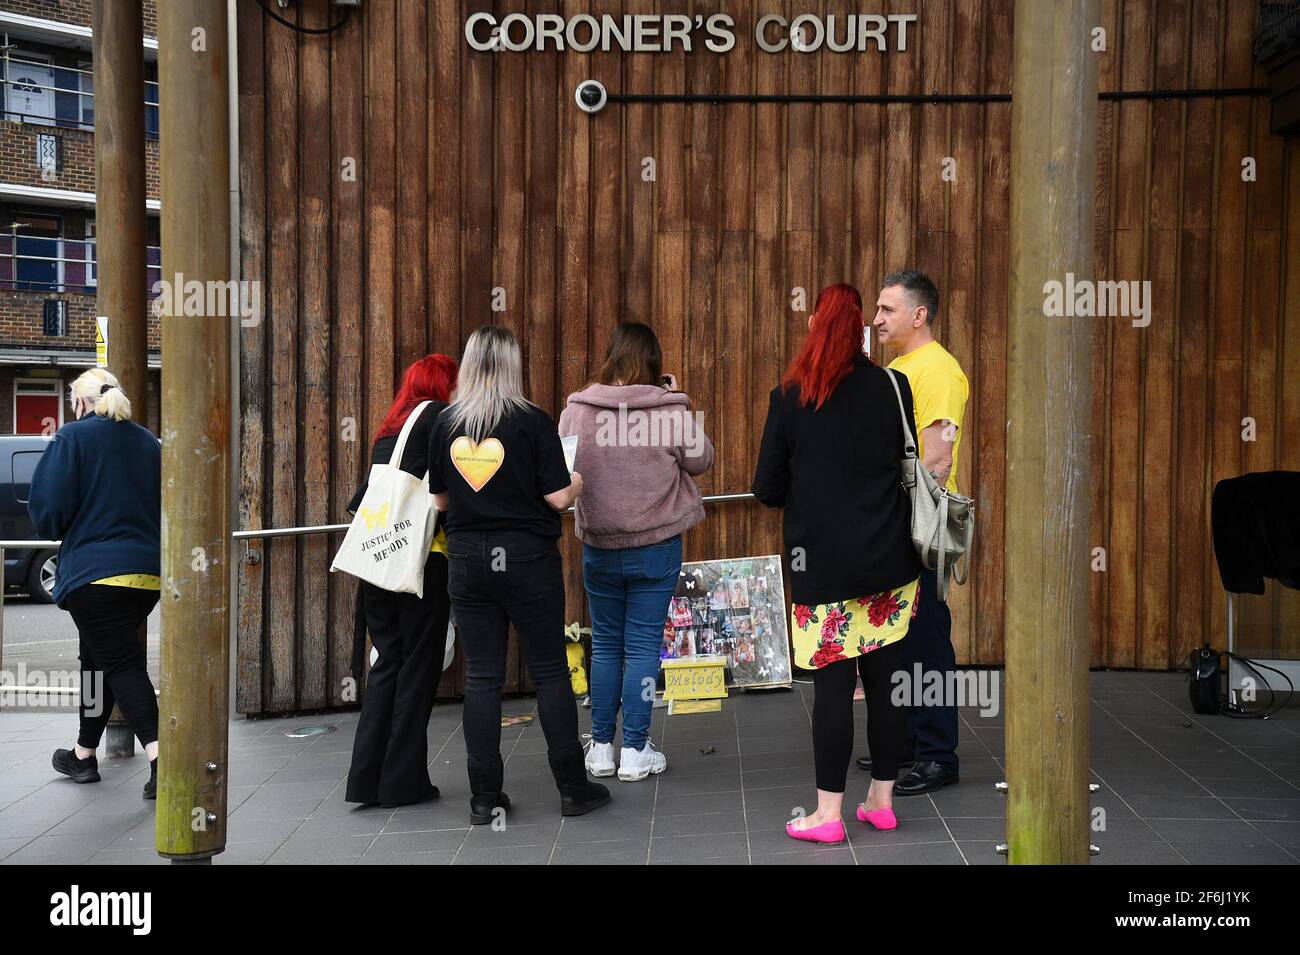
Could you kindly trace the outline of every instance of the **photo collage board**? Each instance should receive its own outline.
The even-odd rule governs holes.
[[[790,686],[792,679],[782,571],[779,555],[684,563],[665,624],[661,660],[704,655],[723,655],[727,661],[727,685],[745,688]]]

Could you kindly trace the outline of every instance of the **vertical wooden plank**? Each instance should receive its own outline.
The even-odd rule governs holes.
[[[881,210],[883,190],[882,179],[882,152],[885,108],[877,104],[856,104],[851,107],[852,139],[850,145],[852,186],[851,203],[851,233],[849,243],[850,281],[861,291],[868,323],[873,319],[882,271],[881,266],[883,217]],[[884,93],[884,56],[870,55],[854,57],[853,91],[860,96]],[[863,6],[866,12],[879,16],[885,12],[884,0],[875,0]]]
[[[788,289],[784,282],[784,202],[788,169],[784,162],[786,147],[786,108],[773,102],[754,106],[753,205],[752,335],[749,394],[750,447],[757,449],[769,406],[769,392],[778,382],[784,370],[786,312],[789,307]],[[750,548],[753,553],[781,553],[780,513],[756,504],[747,504]],[[783,60],[775,54],[755,53],[754,88],[758,94],[778,94],[786,91]],[[782,11],[778,0],[756,0],[752,13],[755,22],[761,15]],[[753,461],[751,457],[745,488],[753,477]]]
[[[585,357],[588,347],[588,282],[590,255],[589,217],[591,200],[590,138],[592,123],[608,121],[612,116],[593,117],[578,110],[569,98],[559,114],[559,191],[558,222],[563,241],[560,249],[556,354],[562,356],[557,392],[548,395],[549,405],[534,395],[542,406],[555,408],[563,396],[578,390],[587,380]],[[567,518],[562,546],[565,562],[567,621],[582,620],[584,606],[580,555],[581,549],[573,534],[572,518]],[[570,92],[588,75],[590,55],[567,52],[560,63],[562,88]],[[583,5],[577,0],[564,0],[563,11],[568,18],[582,12]]]
[[[623,164],[625,188],[621,259],[624,269],[623,320],[652,324],[654,295],[655,184],[644,177],[648,159],[657,162],[655,135],[655,107],[642,103],[622,107],[624,139]],[[623,58],[623,87],[629,93],[651,93],[655,90],[654,54],[630,54]],[[633,15],[654,13],[654,0],[628,0],[626,12]]]
[[[1111,382],[1112,450],[1110,545],[1107,562],[1109,587],[1107,664],[1114,666],[1137,666],[1137,633],[1140,566],[1141,517],[1139,487],[1132,475],[1142,473],[1141,442],[1141,381],[1140,366],[1142,331],[1123,318],[1112,320],[1113,373]],[[1144,278],[1144,233],[1146,224],[1150,158],[1150,104],[1144,101],[1123,101],[1118,106],[1117,177],[1125,185],[1114,194],[1116,225],[1115,248],[1115,281],[1135,281]],[[1151,81],[1153,39],[1149,5],[1125,2],[1123,17],[1121,82],[1125,89],[1145,89]]]
[[[1300,471],[1300,444],[1291,437],[1300,433],[1300,149],[1294,136],[1288,139],[1283,167],[1286,184],[1283,191],[1285,233],[1284,240],[1285,257],[1281,274],[1283,280],[1279,360],[1278,469]],[[1282,658],[1293,659],[1300,655],[1300,592],[1289,588],[1278,588],[1278,638],[1277,651]]]
[[[591,230],[589,297],[590,314],[588,372],[593,375],[603,361],[613,328],[623,317],[620,238],[622,234],[624,191],[638,189],[634,180],[624,180],[631,167],[623,168],[623,125],[628,106],[611,109],[591,126],[592,225]],[[592,78],[602,83],[610,94],[622,92],[622,51],[597,49],[590,56]],[[618,0],[603,0],[595,6],[594,15],[613,15],[622,8]],[[562,99],[571,91],[563,90],[559,92]]]
[[[495,131],[493,70],[496,54],[491,51],[475,51],[466,45],[462,47],[461,152],[461,228],[462,334],[467,337],[476,327],[494,322],[492,309],[493,269],[493,188],[485,188],[485,181],[495,183],[492,178]],[[463,19],[477,12],[492,12],[492,0],[465,0]]]
[[[333,427],[330,418],[331,311],[330,280],[331,271],[329,221],[332,184],[329,93],[330,85],[329,41],[321,37],[299,38],[298,128],[300,137],[297,158],[299,170],[297,266],[301,308],[299,324],[299,400],[301,463],[301,494],[300,521],[310,526],[329,521],[330,450]],[[298,581],[299,629],[298,646],[298,707],[308,708],[325,706],[331,697],[328,681],[332,641],[328,609],[329,566],[332,553],[329,537],[312,534],[302,539]],[[300,19],[306,28],[323,29],[330,10],[304,5]]]
[[[266,70],[272,95],[268,103],[267,186],[270,249],[268,331],[271,345],[269,398],[271,479],[270,527],[298,526],[299,457],[298,448],[299,328],[298,223],[299,153],[297,104],[298,60],[296,34],[278,25],[266,33]],[[268,542],[269,578],[267,605],[275,610],[270,616],[264,665],[264,702],[271,711],[293,710],[297,701],[296,640],[298,613],[299,540],[287,538]]]
[[[955,159],[955,181],[945,182],[949,210],[945,232],[947,267],[940,320],[946,346],[965,371],[970,388],[963,424],[962,446],[957,473],[958,486],[967,494],[973,492],[980,434],[974,426],[979,420],[980,389],[977,344],[979,323],[980,225],[979,185],[982,162],[983,107],[972,104],[951,107],[951,145],[945,154]],[[957,0],[953,8],[951,39],[952,59],[950,89],[957,93],[974,93],[982,87],[984,17],[982,5],[972,0]],[[966,587],[955,588],[950,599],[953,610],[953,639],[959,664],[973,663],[976,658],[976,626],[978,578],[971,578]]]
[[[240,165],[240,274],[243,281],[256,283],[263,296],[259,304],[263,318],[256,326],[241,328],[240,377],[240,449],[239,527],[262,528],[266,520],[266,442],[268,311],[265,240],[267,225],[265,161],[267,144],[263,16],[248,0],[240,4],[237,18]],[[266,548],[263,541],[252,541],[232,548],[236,559],[241,560],[238,584],[238,615],[236,711],[245,715],[263,711],[264,595]]]
[[[1245,445],[1241,438],[1245,410],[1244,355],[1249,285],[1240,280],[1247,270],[1245,257],[1248,244],[1247,201],[1251,185],[1241,180],[1242,160],[1249,152],[1251,114],[1238,102],[1219,100],[1218,164],[1214,242],[1214,320],[1211,326],[1212,429],[1210,446],[1211,488],[1220,480],[1244,473]],[[1221,84],[1226,87],[1249,85],[1251,72],[1251,16],[1225,16]],[[1226,596],[1221,586],[1211,586],[1210,638],[1216,646],[1226,646]],[[1243,601],[1239,603],[1249,619],[1248,608]]]
[[[426,288],[427,224],[427,159],[428,45],[426,41],[427,7],[421,0],[399,0],[397,30],[397,110],[393,118],[397,135],[397,264],[398,269],[396,327],[398,364],[395,370],[399,377],[408,366],[428,353],[428,301]]]
[[[365,431],[367,452],[374,439],[374,434],[392,402],[395,389],[395,328],[396,294],[394,273],[396,257],[395,226],[396,193],[395,126],[392,118],[397,108],[395,8],[387,3],[367,12],[364,22],[367,30],[365,55],[366,87],[366,159],[363,168],[366,240],[365,348],[367,375],[367,427]]]
[[[983,106],[984,142],[980,173],[980,276],[979,299],[980,333],[976,341],[975,375],[972,385],[977,390],[972,432],[978,436],[973,448],[974,479],[969,492],[976,500],[979,527],[972,574],[979,583],[975,591],[973,663],[1001,663],[1003,656],[1005,605],[1004,543],[1005,539],[1007,310],[1009,306],[1010,103],[994,103]],[[989,92],[1009,92],[1011,59],[1005,52],[1006,39],[1012,36],[1012,0],[998,0],[985,6],[983,82]]]
[[[431,322],[429,349],[459,359],[461,352],[461,196],[460,161],[462,110],[460,50],[465,46],[457,2],[429,4],[429,94],[426,121],[427,167],[428,275]]]
[[[690,286],[690,258],[687,211],[687,179],[686,142],[688,135],[686,108],[682,103],[661,103],[654,106],[655,149],[656,165],[654,231],[654,287],[653,324],[661,344],[665,368],[683,370],[686,307]],[[654,89],[656,93],[680,93],[685,91],[685,55],[678,45],[672,51],[654,54]],[[686,0],[658,0],[655,11],[660,15],[685,13]]]
[[[687,141],[685,176],[691,187],[683,191],[689,237],[688,296],[682,329],[681,368],[664,368],[678,375],[681,385],[693,398],[692,410],[703,415],[706,432],[717,441],[714,466],[695,481],[706,495],[722,489],[717,480],[732,449],[719,440],[721,370],[744,344],[726,335],[718,336],[720,213],[721,194],[719,137],[721,108],[710,103],[687,106],[682,134]],[[728,553],[721,508],[709,506],[707,518],[685,535],[685,559],[711,559]],[[688,93],[718,93],[721,65],[719,56],[696,53],[684,60]],[[718,11],[716,2],[695,3],[694,13],[706,17]]]
[[[1208,100],[1194,100],[1187,104],[1182,156],[1185,163],[1178,270],[1179,292],[1178,357],[1177,454],[1176,473],[1183,475],[1176,489],[1172,544],[1174,554],[1175,602],[1171,632],[1170,664],[1182,666],[1193,646],[1200,645],[1206,634],[1207,583],[1213,557],[1210,541],[1208,464],[1209,368],[1211,265],[1214,177],[1215,102]],[[1216,83],[1221,29],[1219,4],[1193,4],[1188,85],[1205,89]]]
[[[720,492],[748,491],[757,448],[751,446],[751,374],[756,345],[752,331],[751,244],[753,225],[752,173],[754,106],[734,104],[719,108],[722,133],[721,156],[717,172],[721,194],[718,320],[715,339],[725,356],[719,366],[713,394],[696,400],[696,408],[705,400],[716,407],[710,435],[722,453],[715,457],[713,486]],[[748,504],[737,503],[715,506],[708,519],[718,526],[723,548],[719,556],[772,553],[776,551],[754,549],[749,534]],[[753,91],[754,45],[737,41],[737,46],[721,60],[723,93],[749,93]],[[753,22],[750,0],[726,7],[739,24]]]
[[[818,289],[834,283],[848,280],[848,245],[851,193],[851,168],[848,151],[852,107],[845,104],[822,103],[815,107],[817,147],[816,188],[813,198],[817,233],[815,259],[816,284]],[[842,43],[847,30],[843,26],[851,12],[852,5],[842,0],[832,0],[825,5],[823,22],[833,16],[837,22],[833,34],[828,28],[827,39],[817,54],[812,55],[819,68],[818,89],[825,95],[847,95],[853,91],[852,65],[855,54],[834,52],[827,47],[832,38]]]
[[[917,163],[919,111],[934,108],[902,104],[889,104],[886,109],[885,129],[886,133],[884,182],[884,247],[882,268],[885,273],[916,264],[916,230],[918,179]],[[887,92],[894,94],[913,94],[922,92],[921,57],[917,32],[924,36],[928,30],[910,31],[906,51],[892,47],[886,57]],[[897,0],[890,0],[889,11],[898,14],[915,12],[914,5]],[[896,355],[887,347],[880,357],[885,364]]]
[[[1171,526],[1173,510],[1168,478],[1157,462],[1174,462],[1175,336],[1180,313],[1176,272],[1182,179],[1182,141],[1185,104],[1166,100],[1153,106],[1151,194],[1149,212],[1148,263],[1150,325],[1143,329],[1143,412],[1141,434],[1143,460],[1148,464],[1141,470],[1141,614],[1137,634],[1137,663],[1145,669],[1166,669],[1170,654],[1170,627],[1176,595],[1172,586]],[[1157,7],[1155,81],[1160,88],[1186,87],[1189,14],[1185,0],[1162,0]]]
[[[535,56],[531,53],[505,51],[495,57],[493,121],[496,133],[493,144],[495,155],[492,204],[494,216],[492,286],[504,290],[505,309],[495,316],[496,322],[509,328],[524,344],[526,292],[525,271],[525,181],[527,177],[526,153],[527,147],[526,132],[531,118],[524,115],[529,92],[526,63]],[[534,371],[549,375],[551,368],[533,366],[530,360],[525,365],[525,385],[530,387]]]
[[[332,413],[330,419],[333,467],[331,473],[332,508],[329,522],[347,521],[346,507],[367,466],[368,450],[362,439],[365,414],[363,383],[358,381],[355,369],[364,368],[363,290],[364,286],[364,248],[362,236],[364,183],[363,44],[363,24],[356,19],[330,38],[330,75],[334,80],[330,95],[330,173],[333,183],[330,229],[332,355],[331,380]],[[355,700],[344,695],[344,680],[351,675],[351,651],[357,581],[347,574],[330,575],[330,642],[329,705],[344,705]],[[349,180],[341,174],[348,158],[356,165],[356,175]],[[341,539],[335,537],[328,542],[331,554]]]

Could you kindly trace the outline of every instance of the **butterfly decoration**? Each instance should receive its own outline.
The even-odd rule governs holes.
[[[376,527],[386,525],[390,506],[390,502],[386,502],[378,511],[362,506],[359,510],[359,514],[365,522],[368,530],[374,530]]]

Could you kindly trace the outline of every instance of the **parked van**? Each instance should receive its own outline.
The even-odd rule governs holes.
[[[37,435],[0,435],[0,540],[29,540],[37,538],[27,511],[31,480],[38,463],[53,437]],[[13,548],[5,550],[5,589],[25,589],[35,601],[52,604],[58,557],[58,549],[30,549]]]

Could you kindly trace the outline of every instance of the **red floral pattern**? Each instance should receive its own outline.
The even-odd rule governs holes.
[[[918,581],[899,588],[848,601],[839,601],[818,605],[795,604],[792,608],[796,662],[805,669],[818,669],[831,663],[872,652],[903,638],[916,611]],[[866,613],[850,611],[848,607],[856,603],[858,608],[865,608]],[[819,625],[814,631],[810,625]]]

